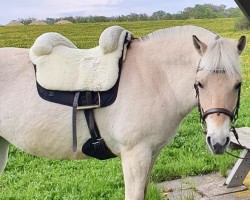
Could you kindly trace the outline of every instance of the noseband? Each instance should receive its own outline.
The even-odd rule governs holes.
[[[199,92],[199,83],[197,82],[195,82],[194,87],[196,91],[196,97],[198,100],[198,109],[200,116],[200,121],[203,129],[206,135],[206,131],[204,128],[205,123],[205,119],[206,119],[208,115],[212,114],[216,114],[219,116],[220,114],[224,114],[228,116],[233,124],[233,125],[231,128],[231,129],[234,128],[234,124],[238,118],[238,112],[240,105],[240,98],[241,86],[239,86],[238,91],[238,97],[236,105],[233,111],[227,110],[229,109],[221,108],[212,108],[205,111],[204,110],[201,105],[200,101]]]

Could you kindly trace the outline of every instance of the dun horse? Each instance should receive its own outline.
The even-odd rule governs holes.
[[[243,35],[238,41],[223,38],[208,30],[199,27],[189,26],[184,26],[159,30],[141,38],[132,41],[123,65],[118,94],[116,101],[108,107],[97,109],[94,112],[100,132],[110,150],[116,155],[121,157],[125,184],[125,200],[141,200],[145,198],[145,193],[151,169],[162,148],[171,141],[184,117],[199,104],[202,119],[206,125],[206,139],[209,149],[216,154],[223,154],[230,141],[230,122],[234,117],[237,108],[240,86],[242,79],[239,58],[247,42]],[[76,153],[72,151],[72,128],[71,117],[72,111],[70,107],[52,103],[45,101],[38,96],[37,92],[33,66],[29,59],[29,50],[17,48],[1,48],[0,53],[0,158],[0,172],[3,172],[7,162],[9,142],[25,152],[38,156],[59,159],[84,159],[88,157],[82,153],[81,146],[90,136],[83,115],[79,115],[77,122],[77,128],[82,131],[78,135],[78,145]]]

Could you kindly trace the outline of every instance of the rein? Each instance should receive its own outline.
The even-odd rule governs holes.
[[[240,146],[244,149],[248,151],[250,151],[250,149],[240,143],[239,139],[238,134],[234,126],[232,126],[230,130],[234,135],[236,139],[237,143],[238,141],[239,146]],[[250,158],[245,158],[238,156],[235,155],[230,153],[227,151],[226,152],[227,154],[239,159],[245,160],[250,159]]]
[[[237,131],[236,130],[235,125],[238,118],[238,112],[240,105],[240,101],[241,85],[239,86],[238,91],[238,97],[236,105],[233,111],[234,112],[227,110],[229,109],[221,108],[212,108],[205,111],[204,110],[201,105],[200,101],[199,90],[200,85],[199,82],[196,81],[194,85],[194,87],[196,91],[196,97],[198,100],[198,109],[200,117],[200,120],[201,126],[205,134],[207,134],[207,131],[205,127],[205,120],[209,114],[216,114],[219,116],[220,114],[224,114],[228,116],[229,116],[231,123],[232,124],[230,130],[234,135],[235,138],[239,145],[240,146],[244,149],[248,150],[249,151],[250,149],[240,143]],[[226,153],[236,158],[243,159],[250,159],[250,158],[243,158],[239,156],[234,155],[226,151]]]

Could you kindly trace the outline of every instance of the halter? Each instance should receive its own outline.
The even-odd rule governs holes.
[[[194,85],[194,87],[196,91],[196,97],[198,100],[198,109],[200,116],[200,122],[205,134],[207,133],[206,129],[204,128],[205,124],[205,119],[206,119],[208,115],[212,114],[216,114],[215,113],[219,116],[220,114],[224,114],[228,116],[229,116],[231,123],[232,121],[232,125],[230,129],[231,130],[235,130],[235,128],[234,126],[238,118],[238,112],[240,105],[240,99],[241,85],[239,86],[238,91],[238,96],[236,105],[233,111],[227,110],[229,109],[221,108],[212,108],[205,111],[204,110],[201,105],[200,101],[199,90],[199,83],[196,81]],[[231,131],[234,133],[237,131]]]

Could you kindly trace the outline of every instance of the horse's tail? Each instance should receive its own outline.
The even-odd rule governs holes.
[[[65,37],[58,33],[52,32],[49,33],[45,33],[38,37],[34,43],[30,50],[30,53],[35,55],[36,56],[41,56],[50,54],[54,46],[63,45],[72,48],[77,48],[72,42]]]

